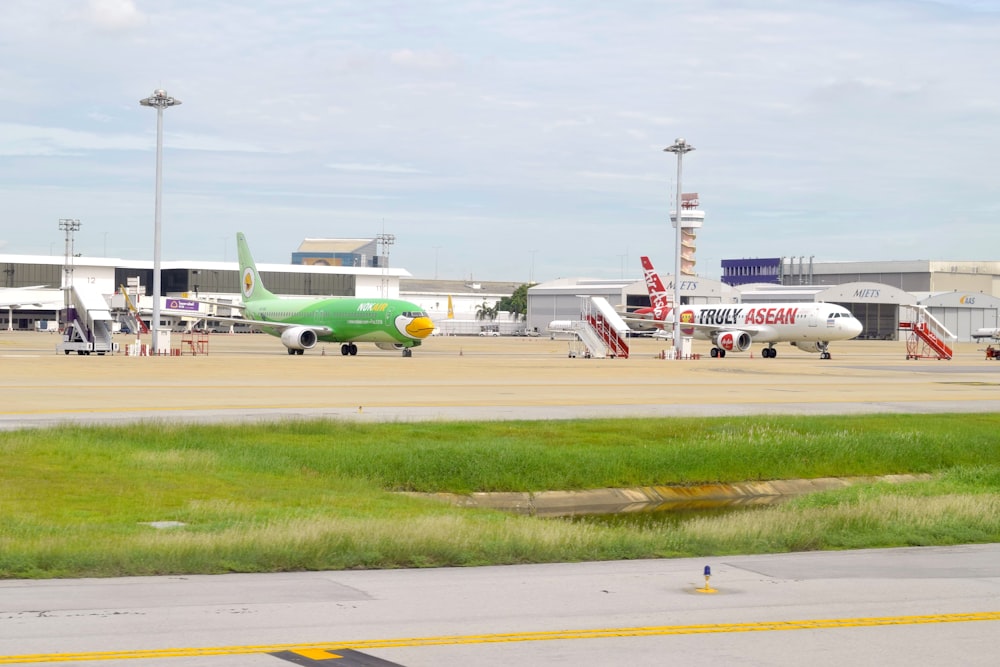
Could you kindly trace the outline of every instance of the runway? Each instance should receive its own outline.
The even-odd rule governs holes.
[[[877,664],[886,666],[937,665],[995,665],[1000,616],[1000,545],[707,558],[422,570],[325,572],[90,580],[0,581],[0,664],[63,664],[106,665],[128,660],[143,666],[201,667],[310,665],[403,665],[407,667],[481,667],[517,665],[820,665]],[[704,565],[711,567],[710,593],[701,593]]]
[[[0,581],[0,664],[135,664],[215,667],[295,664],[432,666],[737,664],[748,665],[938,664],[995,665],[1000,606],[1000,545],[825,553],[399,571],[366,571],[84,580]],[[828,362],[784,346],[775,360],[746,355],[681,361],[658,359],[662,343],[637,339],[630,359],[569,359],[565,340],[492,338],[433,338],[408,359],[366,345],[357,357],[342,357],[329,348],[289,357],[276,339],[259,335],[212,335],[207,355],[148,358],[55,355],[52,335],[0,333],[0,429],[115,423],[147,428],[156,423],[221,422],[327,417],[363,421],[807,414],[984,412],[1000,410],[1000,363],[985,360],[974,344],[960,345],[953,361],[905,360],[905,343],[852,341],[836,345]],[[704,565],[710,565],[712,593],[701,593]]]

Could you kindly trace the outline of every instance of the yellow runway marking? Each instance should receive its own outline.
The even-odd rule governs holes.
[[[537,641],[609,638],[772,631],[951,623],[982,621],[1000,621],[1000,611],[988,612],[903,616],[714,624],[635,627],[492,634],[384,639],[303,644],[186,648],[0,656],[0,665],[52,662],[105,661],[115,660],[257,654],[293,651],[303,654],[310,652],[325,652],[348,649],[360,650],[369,649]]]
[[[339,658],[343,657],[328,651],[328,650],[312,648],[313,649],[301,649],[292,652],[315,661],[320,661]]]

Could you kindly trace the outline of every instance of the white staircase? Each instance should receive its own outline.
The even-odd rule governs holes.
[[[66,354],[75,351],[81,355],[95,353],[101,355],[118,351],[118,344],[112,340],[112,327],[113,319],[110,313],[109,305],[100,291],[82,286],[74,285],[71,290],[71,301],[66,314],[67,323],[64,329],[62,342],[56,348]]]

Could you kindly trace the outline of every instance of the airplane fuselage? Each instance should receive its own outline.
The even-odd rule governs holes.
[[[316,339],[327,342],[357,342],[386,343],[409,347],[419,346],[429,331],[414,329],[414,325],[434,328],[418,306],[405,301],[390,299],[331,298],[321,300],[301,298],[276,298],[246,304],[246,318],[263,322],[270,321],[284,325],[292,324],[310,327],[326,327],[330,332],[318,334]],[[262,330],[280,336],[283,328],[262,326]]]
[[[678,310],[683,335],[710,340],[722,329],[733,329],[747,331],[755,341],[767,343],[803,340],[827,341],[846,340],[856,337],[861,332],[861,325],[845,308],[833,304],[817,303],[772,303],[768,304],[694,305],[683,306]],[[684,326],[695,324],[702,326]]]
[[[788,342],[806,352],[818,352],[824,360],[830,358],[828,342],[853,339],[861,333],[863,326],[847,309],[839,305],[823,303],[769,303],[764,304],[696,305],[682,306],[676,314],[682,335],[712,341],[711,357],[724,356],[728,352],[742,352],[748,350],[754,341],[768,344],[761,354],[765,357],[776,357],[775,342]],[[662,323],[665,329],[672,329],[674,316],[672,312],[668,320]]]

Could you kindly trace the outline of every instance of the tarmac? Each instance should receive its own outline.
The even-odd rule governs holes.
[[[0,664],[109,664],[137,658],[149,666],[214,667],[297,664],[428,666],[576,664],[735,664],[771,666],[869,664],[995,665],[1000,575],[998,544],[945,547],[493,567],[0,582]],[[629,359],[570,359],[568,342],[541,338],[431,338],[410,357],[361,345],[357,357],[341,357],[338,346],[319,347],[301,356],[288,356],[278,340],[261,334],[211,335],[202,354],[158,357],[56,355],[56,335],[0,332],[0,429],[100,423],[129,423],[139,431],[165,423],[253,421],[326,417],[361,421],[730,415],[983,412],[999,410],[1000,366],[973,344],[958,345],[954,360],[908,359],[905,342],[850,341],[833,346],[831,361],[781,345],[776,360],[748,354],[712,359],[696,344],[697,359],[664,361],[662,341],[634,339]],[[711,565],[712,579],[700,575]]]
[[[952,360],[908,359],[905,341],[849,341],[832,345],[830,361],[782,344],[776,359],[761,358],[759,345],[752,352],[711,359],[706,342],[695,341],[694,359],[674,360],[660,358],[669,344],[655,339],[633,338],[629,358],[570,358],[572,342],[541,337],[431,337],[409,358],[362,343],[357,356],[341,356],[338,345],[321,344],[302,355],[289,355],[278,339],[262,334],[209,334],[198,350],[174,333],[170,343],[182,352],[177,356],[66,355],[55,352],[59,334],[0,331],[0,430],[68,424],[230,422],[325,418],[371,421],[621,418],[777,414],[966,413],[1000,411],[1000,362],[985,359],[983,344],[960,343]],[[136,338],[119,334],[122,350]]]

